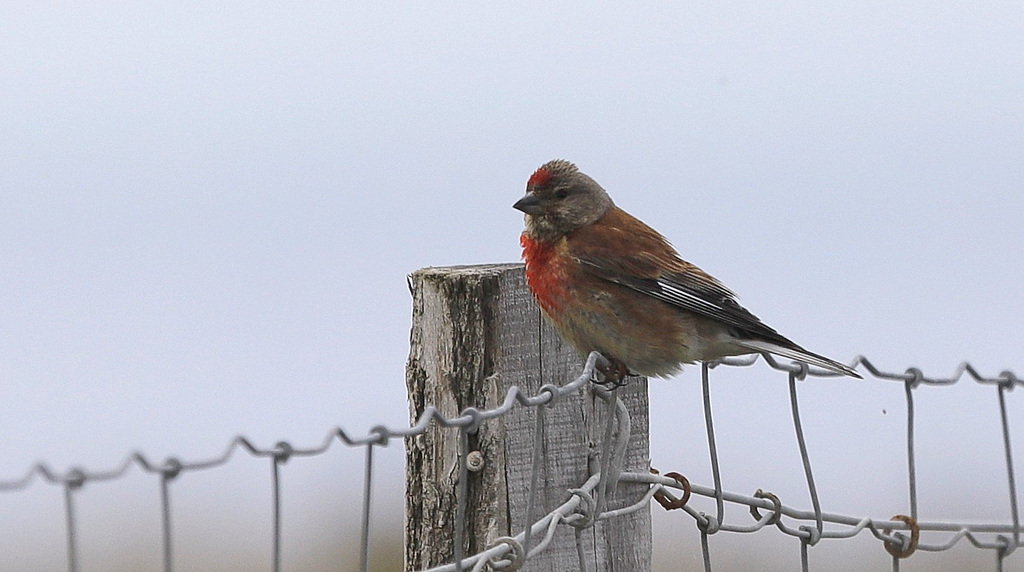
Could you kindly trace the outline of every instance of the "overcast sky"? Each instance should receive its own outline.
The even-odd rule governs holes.
[[[159,459],[215,457],[234,434],[244,433],[266,447],[280,440],[312,445],[335,424],[359,433],[378,423],[406,423],[404,373],[411,315],[405,275],[423,266],[518,261],[521,214],[511,209],[532,170],[551,158],[570,159],[604,186],[619,205],[668,235],[683,256],[722,280],[764,321],[812,350],[846,362],[861,353],[891,371],[914,366],[941,377],[968,359],[984,374],[1024,370],[1024,272],[1024,8],[1017,2],[717,3],[623,6],[352,3],[94,3],[76,7],[14,1],[0,9],[0,480],[18,478],[36,461],[103,470],[135,448]],[[872,474],[887,473],[898,501],[879,506],[847,500],[841,510],[884,517],[906,510],[902,387],[871,380],[854,385],[807,381],[806,416],[820,435],[864,433],[895,452]],[[971,385],[958,389],[931,388],[922,416],[922,456],[935,462],[931,483],[940,498],[938,474],[1005,474],[994,424],[994,392]],[[686,438],[676,428],[677,404],[700,394],[696,367],[675,380],[652,383],[654,463],[700,475],[707,458],[677,455],[676,439],[701,439],[701,417]],[[749,395],[762,390],[781,400],[779,439],[791,439],[784,379],[758,366],[721,385],[719,435],[740,445],[753,430],[736,411],[764,411]],[[400,497],[402,451],[394,446],[381,459],[383,496]],[[1007,520],[1005,479],[983,484],[967,476],[992,502],[980,521]],[[870,446],[822,438],[817,444],[822,473],[850,447],[865,446],[857,466],[872,458]],[[749,494],[761,482],[755,463],[737,461],[743,482],[725,482]],[[0,498],[9,507],[5,523],[23,522],[34,502]],[[60,563],[62,520],[48,524],[58,542],[32,551]],[[956,519],[979,505],[970,503],[931,511],[931,517]],[[1009,394],[1015,430],[1024,427],[1022,396]],[[57,489],[35,485],[28,496],[58,503]],[[784,471],[802,492],[799,466]],[[697,546],[691,522],[684,522],[689,546]],[[142,493],[128,505],[157,502]]]

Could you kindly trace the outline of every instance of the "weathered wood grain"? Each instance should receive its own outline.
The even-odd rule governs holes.
[[[468,406],[487,409],[499,406],[509,386],[517,385],[531,396],[545,383],[561,385],[579,376],[584,359],[546,324],[525,284],[522,265],[511,264],[422,269],[409,277],[413,300],[413,320],[407,376],[411,420],[417,419],[427,405],[433,405],[449,418]],[[517,407],[509,415],[484,423],[476,434],[469,435],[470,451],[480,451],[485,462],[482,470],[469,473],[467,511],[464,533],[466,556],[486,549],[498,537],[519,534],[525,526],[535,441],[536,408]],[[458,432],[433,426],[426,434],[406,439],[407,473],[405,544],[406,570],[417,570],[452,562],[458,471]],[[579,487],[597,466],[595,458],[602,441],[606,404],[585,391],[563,398],[547,409],[541,446],[543,451],[534,518],[539,518],[569,498],[568,489]],[[643,511],[599,523],[584,534],[589,570],[634,571],[650,570],[651,546],[650,511]],[[632,431],[625,469],[643,471],[649,470],[646,380],[636,377],[619,395],[630,411]],[[560,572],[579,568],[573,528],[561,525],[552,544],[540,557],[531,560],[523,570]],[[606,508],[614,508],[634,502],[645,491],[642,485],[621,484]]]

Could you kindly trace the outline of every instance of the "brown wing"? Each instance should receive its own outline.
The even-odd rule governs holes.
[[[580,262],[583,267],[598,277],[630,288],[668,303],[679,308],[715,319],[736,328],[738,336],[769,340],[790,347],[796,345],[762,322],[738,303],[734,294],[717,280],[699,268],[681,259],[671,245],[659,234],[641,221],[614,206],[607,214],[595,223],[574,231],[569,240],[570,254]]]

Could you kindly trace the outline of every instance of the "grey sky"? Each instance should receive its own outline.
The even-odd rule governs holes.
[[[1020,293],[1024,247],[1024,11],[1018,3],[704,3],[594,8],[585,3],[514,5],[164,3],[134,6],[100,2],[86,8],[13,3],[0,10],[0,479],[19,477],[36,460],[98,468],[113,465],[130,449],[185,458],[216,455],[236,432],[265,443],[317,441],[335,423],[356,431],[406,421],[403,376],[411,308],[404,275],[422,266],[517,260],[521,216],[511,209],[532,170],[553,157],[569,158],[606,187],[619,205],[666,234],[685,257],[725,282],[756,315],[807,348],[845,361],[862,352],[882,367],[947,375],[964,358],[992,376],[1007,368],[1023,373],[1024,305]],[[876,416],[880,440],[891,429],[900,435],[902,390],[868,382],[833,401],[820,381],[806,384],[810,395],[823,391],[817,413],[827,428],[845,415]],[[676,380],[652,385],[655,461],[701,470],[705,458],[674,458],[673,404],[696,393],[696,367]],[[991,395],[966,390],[933,405],[965,436],[992,417]],[[785,383],[758,368],[736,379],[772,379],[764,390],[781,397]],[[720,433],[741,442],[745,431],[724,413]],[[381,462],[399,471],[398,448]],[[1024,427],[1017,398],[1014,421]],[[897,455],[888,470],[904,470]]]

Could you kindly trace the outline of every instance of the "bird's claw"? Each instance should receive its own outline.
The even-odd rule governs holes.
[[[612,389],[616,389],[627,384],[626,379],[631,374],[625,363],[615,358],[607,358],[610,363],[606,366],[598,366],[597,369],[602,375],[603,379],[594,382],[598,384]]]

